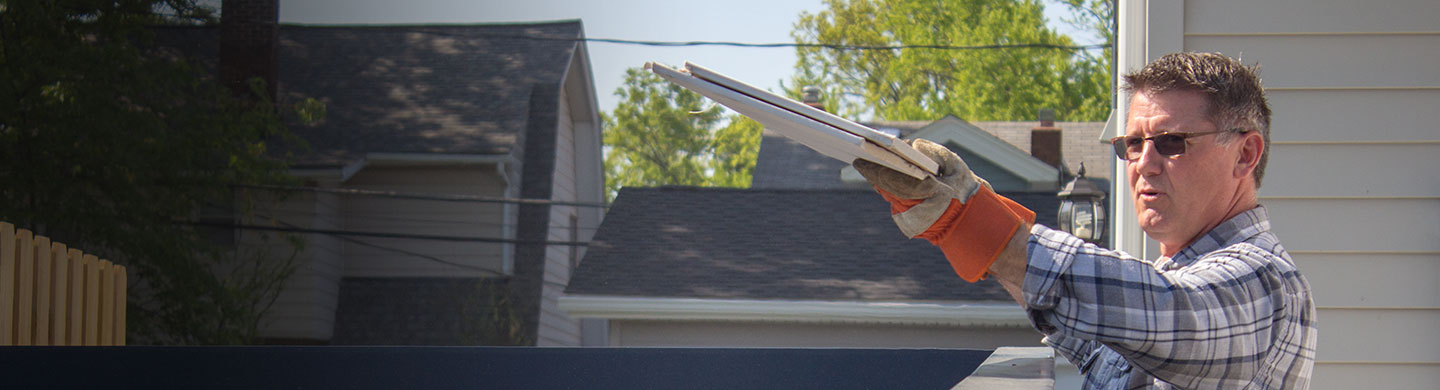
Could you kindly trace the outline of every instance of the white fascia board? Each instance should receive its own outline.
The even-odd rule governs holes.
[[[575,318],[698,321],[753,321],[819,323],[836,322],[962,326],[1030,327],[1026,313],[1017,305],[1006,303],[942,303],[774,300],[753,300],[565,295],[559,299],[559,308]]]

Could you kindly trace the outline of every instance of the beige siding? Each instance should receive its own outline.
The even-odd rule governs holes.
[[[484,277],[502,274],[504,265],[503,246],[497,243],[444,241],[391,238],[364,237],[356,239],[370,245],[348,242],[343,245],[346,260],[345,277]],[[503,237],[505,229],[502,205],[493,203],[449,202],[361,196],[348,196],[343,201],[345,230],[368,232],[383,232],[424,235],[474,237]],[[422,166],[418,167],[367,167],[345,183],[345,188],[420,193],[453,194],[502,197],[505,184],[492,165],[449,167]],[[441,261],[398,253],[394,250],[418,253]],[[445,263],[462,264],[462,268]]]
[[[1398,253],[1377,252],[1293,251],[1292,255],[1297,258],[1312,285],[1317,306],[1329,308],[1360,308],[1376,306],[1398,308],[1440,308],[1440,283],[1435,282],[1436,276],[1440,274],[1440,264],[1434,253],[1420,252]],[[1355,286],[1352,288],[1321,288],[1328,286]],[[1394,286],[1389,288],[1373,288],[1377,286]]]
[[[1273,90],[1267,91],[1273,111],[1272,141],[1281,143],[1324,142],[1410,142],[1417,140],[1440,141],[1440,108],[1440,88],[1434,89],[1389,90]]]
[[[301,235],[305,242],[304,250],[293,257],[294,270],[274,304],[261,320],[260,337],[275,339],[330,340],[332,334],[341,276],[344,267],[341,258],[341,244],[335,237],[319,234]],[[285,201],[256,213],[262,220],[271,215],[287,224],[302,228],[325,229],[339,229],[338,215],[339,199],[333,194],[294,194]],[[263,247],[277,260],[288,258],[295,249],[281,240],[260,241],[258,232],[245,232],[241,240],[243,247]]]
[[[1271,160],[1260,199],[1271,210],[1275,230],[1310,279],[1319,308],[1320,343],[1313,389],[1426,388],[1440,379],[1440,337],[1428,330],[1440,321],[1440,290],[1432,280],[1440,273],[1440,176],[1433,172],[1440,164],[1440,61],[1440,2],[1425,0],[1362,2],[1350,0],[1293,0],[1271,1],[1224,0],[1183,2],[1131,2],[1126,5],[1147,7],[1148,31],[1144,45],[1152,50],[1218,51],[1260,65],[1275,113]],[[1146,53],[1150,59],[1162,53]]]
[[[1440,33],[1408,35],[1330,35],[1324,34],[1289,36],[1260,36],[1239,34],[1187,37],[1185,50],[1222,52],[1228,55],[1242,57],[1246,63],[1259,62],[1263,67],[1262,74],[1267,88],[1332,88],[1337,87],[1372,88],[1427,86],[1440,86],[1440,72],[1435,71],[1435,64],[1440,62]]]
[[[1274,228],[1287,249],[1305,252],[1338,252],[1355,251],[1378,252],[1423,252],[1440,253],[1440,199],[1388,199],[1384,198],[1298,199],[1262,197],[1262,202],[1271,212]]]
[[[1436,15],[1440,15],[1440,2],[1425,0],[1392,0],[1370,1],[1340,0],[1215,0],[1195,1],[1185,1],[1184,25],[1187,33],[1236,33],[1355,32],[1396,32],[1437,31]]]
[[[548,245],[545,257],[546,262],[540,309],[540,317],[537,342],[538,346],[580,346],[580,322],[558,309],[558,300],[569,280],[572,272],[570,256],[573,247],[562,245]],[[562,90],[556,145],[556,157],[552,199],[563,201],[576,201],[574,127],[568,95]],[[552,206],[547,240],[554,242],[574,241],[570,234],[570,216],[575,214],[577,208],[570,206]]]
[[[1440,382],[1440,371],[1430,364],[1387,364],[1365,363],[1332,363],[1318,362],[1315,367],[1316,375],[1314,389],[1326,388],[1339,389],[1422,389]]]
[[[1271,147],[1271,157],[1260,193],[1261,197],[1352,197],[1362,199],[1402,197],[1433,197],[1440,186],[1440,176],[1434,170],[1440,166],[1440,143],[1424,144],[1368,144],[1338,141],[1334,144],[1292,143],[1276,140]],[[1279,138],[1275,133],[1272,129],[1272,138]]]
[[[1329,362],[1406,363],[1432,363],[1440,360],[1440,338],[1424,336],[1433,332],[1435,325],[1440,323],[1440,310],[1434,310],[1357,308],[1353,309],[1328,309],[1324,311],[1321,320],[1321,336],[1319,344],[1319,360]]]

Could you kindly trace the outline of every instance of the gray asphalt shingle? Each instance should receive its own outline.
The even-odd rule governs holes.
[[[574,53],[575,39],[583,36],[579,20],[525,24],[335,26],[281,25],[277,56],[278,94],[282,104],[314,97],[327,105],[327,117],[316,126],[291,126],[292,131],[308,142],[312,149],[297,159],[296,167],[345,165],[371,153],[468,154],[490,155],[511,153],[520,146],[530,113],[530,95],[536,86],[558,87]],[[218,57],[218,27],[164,27],[156,29],[157,46],[177,48],[212,70]]]
[[[665,187],[621,189],[565,294],[678,298],[891,301],[1009,301],[1008,295],[993,280],[969,285],[958,278],[938,250],[923,240],[906,239],[890,221],[888,205],[871,190],[784,190]],[[1054,195],[1011,194],[1026,206],[1055,208]],[[1041,223],[1053,223],[1053,214]]]

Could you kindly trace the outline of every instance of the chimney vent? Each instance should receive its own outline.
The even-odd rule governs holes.
[[[222,83],[241,96],[252,96],[247,81],[256,77],[262,78],[266,83],[267,95],[273,101],[276,97],[276,54],[279,40],[278,11],[278,0],[222,0],[219,75]]]
[[[803,95],[802,102],[809,106],[825,112],[825,108],[820,101],[821,89],[816,86],[807,86],[802,89]]]
[[[1038,120],[1040,123],[1039,127],[1054,127],[1055,117],[1055,113],[1054,109],[1048,108],[1043,108],[1038,110]]]

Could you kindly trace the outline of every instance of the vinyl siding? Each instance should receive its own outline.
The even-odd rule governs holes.
[[[345,277],[487,277],[502,274],[505,262],[502,243],[423,240],[398,238],[365,237],[343,244],[346,260]],[[504,205],[493,203],[451,202],[360,196],[347,196],[343,201],[343,214],[346,230],[424,235],[498,238],[505,236]],[[420,193],[454,194],[501,197],[506,186],[493,165],[446,167],[425,166],[413,167],[369,167],[359,172],[345,184],[345,188]],[[411,252],[444,260],[442,262],[420,256],[400,254],[394,250]],[[462,268],[445,263],[462,264]]]
[[[339,283],[344,266],[341,260],[341,243],[334,237],[318,234],[300,235],[305,241],[304,249],[293,258],[294,270],[273,305],[261,320],[259,336],[263,338],[282,339],[329,340],[332,335],[339,290]],[[334,194],[295,194],[284,201],[256,213],[275,217],[287,224],[303,228],[324,229],[340,229],[338,218],[339,200]],[[258,232],[246,232],[242,234],[242,245],[264,247],[275,261],[286,259],[294,252],[294,248],[282,240],[271,239],[261,242]]]
[[[1313,389],[1382,388],[1423,388],[1440,378],[1440,338],[1428,329],[1440,321],[1440,290],[1432,280],[1440,273],[1440,176],[1433,172],[1440,163],[1440,90],[1440,32],[1434,19],[1440,15],[1440,2],[1421,0],[1358,2],[1347,0],[1271,1],[1224,0],[1183,2],[1129,2],[1130,6],[1147,7],[1146,58],[1156,58],[1164,51],[1216,51],[1260,65],[1274,112],[1271,157],[1259,201],[1270,209],[1274,228],[1312,284],[1319,311],[1320,336]]]
[[[572,266],[569,256],[574,247],[562,245],[548,245],[545,254],[544,281],[541,293],[540,316],[537,341],[537,346],[580,346],[579,321],[570,317],[558,308],[558,299],[571,278]],[[576,201],[575,158],[575,131],[568,94],[563,90],[560,97],[558,128],[557,132],[555,172],[552,185],[552,199],[562,201]],[[576,212],[574,206],[556,206],[550,208],[550,226],[546,239],[553,242],[573,241],[569,234],[570,216]]]
[[[578,53],[572,60],[561,94],[553,192],[554,200],[602,203],[604,182],[600,141],[601,137],[590,72],[582,44]],[[584,246],[551,245],[547,248],[538,345],[571,346],[603,344],[605,337],[583,340],[582,322],[569,316],[558,308],[558,302],[585,250]],[[550,215],[551,227],[548,233],[549,240],[588,242],[595,232],[603,217],[604,209],[599,207],[553,206]],[[592,329],[589,334],[596,335],[598,330]]]

